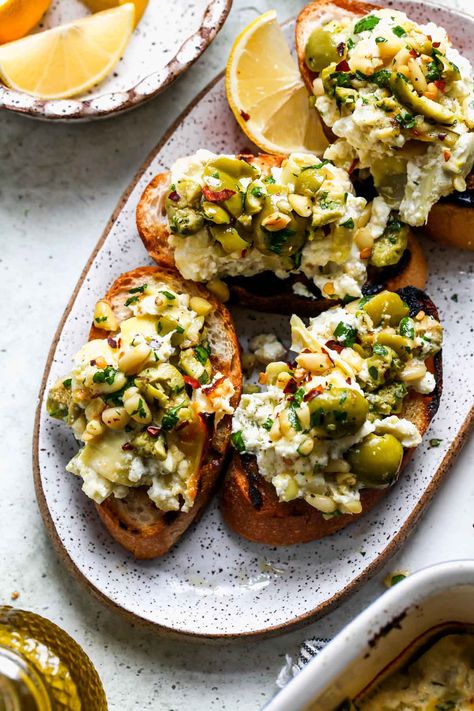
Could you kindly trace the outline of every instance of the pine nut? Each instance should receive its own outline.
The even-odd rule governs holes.
[[[336,511],[337,507],[336,503],[329,497],[324,495],[314,494],[307,494],[305,497],[306,502],[323,513],[330,514]]]
[[[320,352],[322,353],[302,353],[297,356],[296,360],[299,366],[312,373],[320,374],[329,370],[332,366],[332,362],[327,354]]]
[[[151,351],[150,347],[145,343],[139,343],[136,347],[130,348],[119,355],[118,364],[119,369],[124,373],[128,374],[137,373],[148,359]]]
[[[359,250],[369,249],[373,249],[374,238],[370,230],[366,227],[360,227],[356,232],[354,236],[354,241]]]
[[[86,406],[85,410],[85,414],[87,421],[92,420],[98,416],[104,410],[106,406],[104,402],[101,398],[97,397],[92,399],[90,403]]]
[[[312,212],[312,204],[311,199],[307,196],[296,194],[292,194],[288,196],[288,200],[292,208],[299,216],[304,217],[309,217]]]
[[[424,377],[427,371],[426,364],[418,362],[412,360],[407,363],[401,372],[400,375],[401,380],[405,382],[409,382],[417,380]]]
[[[207,283],[207,287],[210,292],[213,293],[216,298],[223,303],[227,302],[230,297],[230,292],[228,287],[222,280],[216,279],[217,280],[212,280]]]
[[[207,316],[212,310],[212,306],[210,302],[203,298],[198,296],[192,296],[189,303],[191,309],[196,312],[200,316]]]
[[[142,395],[138,393],[134,393],[128,399],[124,400],[124,408],[131,418],[142,424],[149,424],[152,419],[151,413],[148,405]]]
[[[113,430],[122,430],[128,424],[130,417],[125,408],[126,407],[117,407],[113,408],[108,408],[103,411],[101,416],[104,423],[107,427]]]
[[[281,212],[276,211],[272,213],[262,220],[261,226],[271,232],[282,230],[288,225],[291,220],[289,216]]]
[[[110,331],[116,331],[118,328],[118,321],[109,303],[104,300],[99,300],[95,306],[93,320],[95,327]]]
[[[343,513],[358,514],[362,512],[362,506],[360,501],[349,502],[344,504],[340,503],[340,508]]]

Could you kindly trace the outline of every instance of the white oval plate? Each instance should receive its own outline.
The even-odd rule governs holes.
[[[45,414],[44,395],[50,385],[69,370],[72,357],[87,337],[93,306],[117,275],[149,261],[135,230],[135,206],[148,181],[158,172],[169,167],[174,160],[204,146],[219,152],[242,151],[248,144],[227,108],[222,75],[201,94],[165,137],[124,196],[89,261],[72,296],[54,340],[48,360],[37,414],[34,455],[37,496],[45,523],[62,559],[101,599],[122,612],[169,632],[208,637],[228,637],[277,633],[326,613],[359,585],[404,541],[423,509],[434,494],[468,431],[474,383],[468,374],[473,367],[472,337],[467,319],[472,319],[472,290],[465,252],[444,249],[427,242],[430,276],[428,290],[439,307],[445,330],[445,386],[439,414],[401,479],[374,510],[338,534],[316,542],[284,548],[272,548],[247,542],[225,528],[214,501],[203,517],[163,559],[139,563],[121,549],[101,526],[92,503],[81,493],[79,480],[65,472],[65,465],[77,447],[71,432]],[[234,314],[241,339],[263,331],[288,332],[288,319],[240,311]],[[474,33],[455,13],[440,9],[439,18],[457,40],[461,28]],[[414,18],[422,18],[418,6],[410,5]],[[430,447],[429,438],[442,439],[439,447]],[[286,29],[291,38],[294,26],[292,22]]]
[[[232,0],[149,0],[148,6],[127,47],[123,57],[108,77],[82,96],[70,99],[46,101],[8,88],[0,83],[0,108],[46,120],[68,121],[75,120],[85,121],[115,115],[135,107],[159,94],[197,59],[212,41],[222,26],[230,10]],[[39,31],[70,22],[88,13],[85,5],[79,0],[55,0],[37,28]]]

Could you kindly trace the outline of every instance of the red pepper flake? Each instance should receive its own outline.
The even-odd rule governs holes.
[[[146,432],[152,437],[158,437],[161,431],[160,427],[150,425],[146,428]]]
[[[443,80],[436,80],[433,82],[440,92],[444,94],[446,89],[446,82]]]
[[[97,365],[96,364],[96,360],[94,359],[90,361],[90,365],[93,366]]]
[[[348,172],[350,176],[357,166],[359,162],[359,158],[355,158],[352,162]]]
[[[205,388],[206,394],[207,395],[214,392],[217,387],[225,380],[225,376],[222,376],[216,380],[210,385]]]
[[[451,152],[450,150],[445,150],[443,153],[444,159],[447,163],[451,157]]]
[[[185,383],[189,385],[194,389],[198,389],[202,386],[201,385],[197,379],[193,377],[185,375],[184,378]]]
[[[230,189],[224,189],[219,191],[215,191],[210,188],[206,185],[204,185],[202,191],[205,199],[211,202],[219,202],[227,200],[237,193]]]
[[[350,386],[351,382],[352,382],[350,377],[349,377],[345,380]]]
[[[129,442],[125,442],[122,446],[122,450],[125,451],[129,451],[134,449],[133,445]]]
[[[337,341],[333,340],[329,340],[325,343],[326,347],[339,353],[344,349],[344,346],[338,343]]]
[[[416,129],[412,128],[414,129],[411,129],[411,134],[415,136],[420,136],[421,134],[421,132]]]
[[[315,397],[323,392],[323,388],[320,384],[319,386],[315,387],[305,394],[304,399],[305,402],[308,402],[314,399]]]
[[[344,42],[340,42],[337,46],[337,52],[340,57],[344,56],[345,48],[345,44]]]
[[[296,392],[297,386],[296,381],[294,378],[290,378],[292,379],[289,379],[283,391],[286,394],[292,394]]]
[[[323,234],[326,236],[330,235],[331,229],[330,225],[326,224],[322,226]]]
[[[250,118],[250,114],[242,110],[240,110],[240,114],[243,119],[247,122]]]
[[[182,421],[175,427],[175,431],[179,431],[188,426],[189,424],[189,422],[185,420],[186,421]]]
[[[438,42],[433,42],[432,45],[434,48],[439,48],[440,44],[439,40]],[[427,37],[430,39],[432,39],[429,36]]]
[[[113,349],[116,349],[118,344],[117,343],[113,338],[109,337],[108,336],[107,341],[108,345]]]
[[[172,191],[169,195],[169,199],[175,202],[177,202],[180,200],[180,196],[176,191]]]
[[[336,67],[336,71],[350,72],[350,67],[347,61],[346,60],[342,60]]]
[[[409,53],[411,57],[417,58],[416,57],[418,56],[418,52],[414,49],[411,49]]]
[[[440,141],[444,141],[447,136],[447,134],[445,133],[439,133],[438,136],[437,136]]]

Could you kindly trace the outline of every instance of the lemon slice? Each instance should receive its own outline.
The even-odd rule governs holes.
[[[66,98],[82,93],[100,81],[109,73],[119,60],[123,53],[133,30],[135,9],[133,3],[127,3],[116,8],[82,18],[72,23],[61,26],[11,42],[0,47],[0,77],[9,87],[47,100]]]
[[[258,17],[243,30],[234,42],[226,68],[226,88],[227,98],[234,115],[245,134],[261,149],[269,153],[286,155],[293,152],[307,152],[322,153],[328,145],[317,112],[309,106],[309,98],[296,63],[292,57],[284,36],[277,22],[275,10],[271,10]]]
[[[10,42],[19,38],[27,34],[39,21],[50,5],[51,0],[0,0],[0,43]]]
[[[135,6],[135,26],[138,24],[148,4],[148,0],[83,0],[84,4],[94,13],[102,11],[116,7],[130,1],[132,1]]]

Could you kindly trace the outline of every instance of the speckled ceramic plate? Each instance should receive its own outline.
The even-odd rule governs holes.
[[[124,55],[112,73],[101,83],[82,96],[70,99],[45,101],[8,88],[0,83],[0,107],[37,118],[60,121],[89,120],[115,115],[139,105],[160,93],[198,58],[212,41],[222,26],[230,9],[233,0],[149,0],[148,6],[126,49]],[[87,7],[79,0],[53,0],[52,5],[38,27],[38,31],[70,22],[87,14]]]
[[[100,598],[131,617],[149,623],[159,629],[193,636],[224,637],[277,633],[326,613],[359,585],[404,541],[421,513],[439,487],[469,427],[474,384],[468,373],[473,369],[472,329],[472,269],[467,267],[466,253],[426,244],[430,273],[428,290],[439,307],[445,330],[445,385],[440,409],[427,435],[400,481],[390,490],[375,510],[334,536],[312,543],[279,549],[248,543],[224,527],[215,501],[203,518],[165,558],[139,563],[121,549],[102,527],[93,506],[80,491],[80,481],[65,472],[65,465],[76,449],[73,437],[62,424],[47,418],[44,406],[44,391],[69,369],[71,358],[87,337],[94,302],[120,273],[149,261],[135,229],[135,208],[143,189],[156,172],[168,168],[177,157],[192,153],[202,145],[218,152],[242,151],[247,145],[226,104],[223,79],[219,76],[182,116],[153,153],[140,174],[121,201],[89,261],[74,292],[53,343],[46,370],[37,416],[35,446],[35,474],[38,502],[48,530],[64,562]],[[241,339],[274,329],[279,334],[288,333],[288,319],[240,311],[234,314]],[[426,9],[422,12],[413,6],[412,15],[418,19],[433,18],[445,25],[468,53],[466,38],[474,35],[472,21],[445,10]],[[440,446],[430,447],[430,438],[441,439]],[[292,36],[293,24],[288,26],[288,38]],[[409,2],[399,4],[410,9]]]

